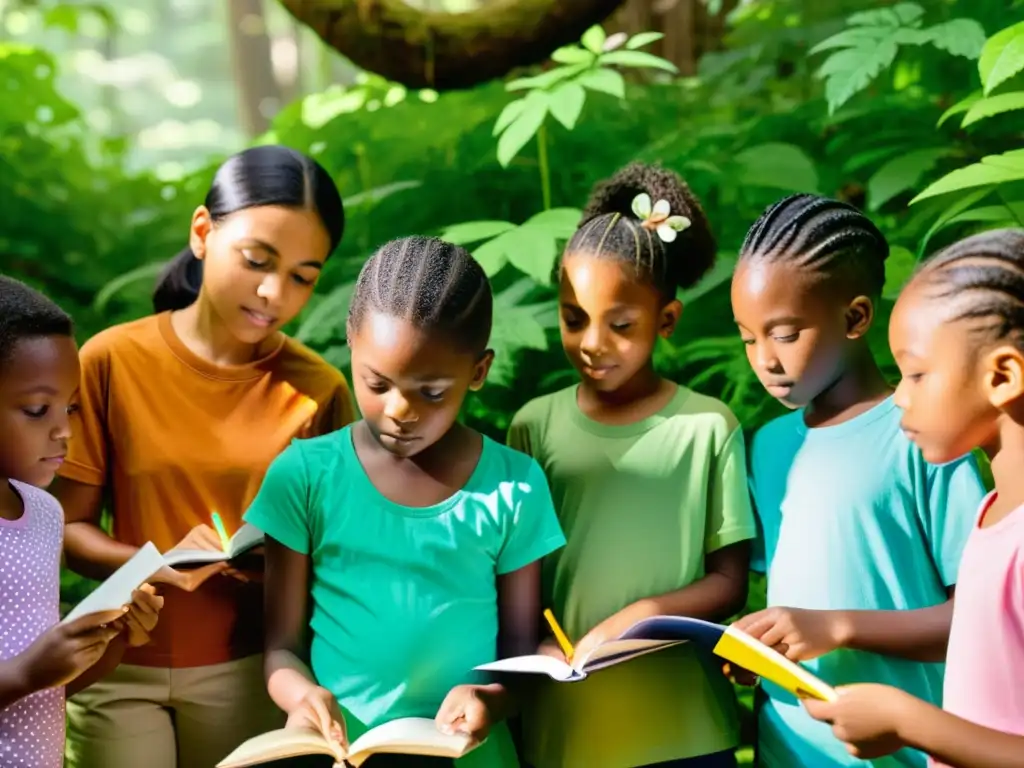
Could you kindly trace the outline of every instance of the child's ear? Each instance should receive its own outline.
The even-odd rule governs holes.
[[[850,302],[845,313],[847,329],[847,338],[852,340],[864,337],[870,328],[874,318],[874,308],[872,300],[865,296],[858,296]]]
[[[189,244],[192,251],[196,258],[203,259],[206,254],[206,240],[212,228],[212,218],[208,209],[204,206],[199,206],[194,212],[191,223]]]
[[[998,348],[989,354],[985,362],[985,386],[988,399],[995,408],[1003,409],[1020,400],[1024,394],[1024,355],[1013,346],[1004,346]]]
[[[479,391],[483,386],[494,359],[494,354],[493,350],[487,349],[482,355],[475,365],[472,380],[469,388],[473,391]]]
[[[678,299],[674,299],[663,306],[660,313],[658,331],[659,335],[666,339],[670,338],[674,332],[680,318],[683,308],[682,302]]]

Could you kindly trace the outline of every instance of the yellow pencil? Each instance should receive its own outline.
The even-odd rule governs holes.
[[[551,628],[556,640],[562,649],[567,661],[571,663],[574,650],[572,645],[568,638],[558,623],[550,609],[544,609],[544,616]]]
[[[230,546],[230,538],[227,533],[221,518],[217,512],[213,512],[211,516],[214,527],[222,543],[222,549],[226,552]]]

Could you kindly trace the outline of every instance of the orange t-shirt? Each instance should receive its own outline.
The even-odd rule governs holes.
[[[214,510],[221,515],[230,535],[241,525],[242,516],[258,490],[270,462],[295,438],[331,432],[353,421],[356,413],[344,375],[298,341],[283,336],[280,345],[263,359],[239,366],[217,366],[192,353],[174,333],[168,312],[106,329],[82,346],[81,406],[73,420],[69,454],[59,474],[73,481],[104,486],[115,539],[138,547],[151,540],[162,552],[172,548],[197,524],[209,524]],[[262,585],[217,575],[192,594],[170,587],[161,590],[166,600],[151,644],[126,652],[124,663],[165,667],[205,666],[241,658],[263,650]]]

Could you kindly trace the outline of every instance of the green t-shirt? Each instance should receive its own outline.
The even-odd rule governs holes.
[[[264,483],[244,518],[286,547],[311,557],[311,666],[318,683],[334,693],[344,711],[351,739],[386,721],[413,716],[433,718],[447,693],[456,685],[483,681],[472,667],[495,660],[498,631],[497,576],[520,569],[565,544],[544,475],[535,461],[485,437],[478,465],[463,489],[439,504],[420,508],[403,507],[385,498],[369,480],[354,450],[351,426],[325,436],[293,442],[270,466]],[[518,765],[508,732],[503,726],[459,764],[485,767]]]
[[[703,577],[705,554],[757,535],[748,493],[744,441],[738,422],[724,404],[681,387],[661,412],[631,425],[609,426],[592,421],[578,409],[575,386],[528,403],[513,419],[508,443],[534,457],[544,469],[568,544],[544,560],[544,594],[572,639],[578,639],[598,623],[636,600],[680,589]],[[626,768],[713,753],[735,747],[739,739],[737,707],[732,688],[712,656],[687,644],[601,671],[579,684],[543,683],[536,702],[524,719],[527,759],[537,768],[599,765],[603,768]]]

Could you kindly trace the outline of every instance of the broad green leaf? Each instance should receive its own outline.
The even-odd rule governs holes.
[[[303,318],[295,334],[296,339],[305,343],[321,344],[328,342],[333,338],[344,333],[344,327],[355,286],[355,281],[338,286],[325,296],[321,296],[316,304]]]
[[[506,264],[507,260],[504,246],[501,241],[502,236],[498,236],[475,249],[472,254],[476,261],[481,265],[488,277],[493,277]]]
[[[733,160],[738,166],[736,182],[740,187],[749,185],[798,192],[817,192],[819,181],[815,165],[802,149],[794,145],[782,143],[767,143],[746,148],[737,154]]]
[[[890,38],[870,48],[853,48],[838,52],[829,57],[819,70],[819,76],[826,79],[826,93],[830,115],[858,92],[866,88],[881,71],[891,65],[898,51],[897,43]]]
[[[849,174],[858,172],[881,161],[889,159],[895,155],[904,153],[907,148],[900,144],[894,143],[885,146],[877,147],[853,154],[842,166],[843,172]]]
[[[957,18],[931,27],[924,31],[927,36],[935,46],[953,55],[973,59],[978,59],[986,41],[986,36],[983,28],[975,19]]]
[[[554,51],[550,58],[554,61],[563,64],[591,64],[597,56],[593,53],[577,46],[565,46]]]
[[[1024,201],[1012,201],[1005,204],[970,209],[948,220],[948,224],[968,222],[997,222],[1014,221],[1019,222],[1024,220]]]
[[[951,117],[957,114],[967,112],[971,107],[975,103],[983,97],[982,91],[976,91],[955,104],[945,111],[937,123],[936,127],[940,127]]]
[[[633,36],[626,42],[625,47],[629,50],[635,50],[657,41],[663,38],[664,34],[657,32],[644,32]]]
[[[842,48],[854,48],[874,45],[881,40],[891,35],[891,30],[873,27],[854,27],[848,28],[820,42],[809,50],[809,55],[814,55],[820,52]]]
[[[600,25],[594,25],[587,30],[583,35],[580,41],[583,47],[595,54],[602,54],[603,46],[607,38],[605,31]]]
[[[885,281],[882,294],[883,298],[895,300],[904,286],[915,270],[918,262],[915,254],[902,246],[895,245],[890,247],[889,255],[885,262]]]
[[[515,224],[503,221],[481,220],[462,223],[445,228],[440,235],[442,239],[457,245],[465,245],[491,239],[515,228]]]
[[[502,167],[507,167],[511,161],[518,153],[535,135],[543,122],[548,110],[548,96],[545,92],[536,90],[530,92],[525,100],[526,104],[521,114],[508,126],[499,139],[497,149],[497,158]]]
[[[1024,150],[1015,150],[1002,154],[983,158],[981,162],[953,171],[932,184],[912,200],[910,204],[935,196],[951,192],[983,186],[1000,184],[1015,181],[1024,180]]]
[[[548,105],[548,109],[552,116],[568,130],[572,130],[575,126],[586,100],[586,94],[582,86],[574,82],[569,82],[561,85],[550,94]]]
[[[920,25],[924,12],[923,8],[915,3],[899,3],[891,7],[854,13],[847,20],[847,24],[851,26],[887,26],[891,27]]]
[[[614,51],[600,56],[600,64],[605,65],[613,64],[621,66],[637,68],[657,68],[672,73],[678,73],[678,68],[670,61],[646,52],[626,50],[622,51]]]
[[[720,285],[731,279],[737,259],[735,254],[725,254],[719,253],[712,268],[693,286],[677,293],[677,298],[687,307],[699,298]]]
[[[535,76],[514,80],[505,85],[505,89],[511,92],[519,90],[540,89],[546,89],[562,81],[575,76],[588,69],[591,64],[574,64],[559,67]]]
[[[984,88],[984,92],[987,96],[998,86],[1024,69],[1024,22],[1020,22],[993,35],[986,43],[979,59],[979,72]]]
[[[557,239],[568,239],[575,232],[583,212],[574,208],[553,208],[536,214],[526,221],[523,226],[543,229],[549,232],[551,236]]]
[[[1016,110],[1024,109],[1024,91],[1018,91],[988,97],[974,103],[969,109],[962,122],[962,127],[966,127],[976,122],[998,114]]]
[[[367,190],[345,198],[344,203],[345,210],[353,209],[368,203],[375,203],[400,192],[421,187],[423,182],[412,180],[394,182]]]
[[[967,210],[989,194],[995,188],[990,186],[979,190],[975,190],[954,202],[940,215],[922,238],[919,244],[918,251],[919,258],[924,256],[928,249],[931,238],[955,217]]]
[[[528,227],[520,227],[501,236],[502,245],[507,259],[515,267],[541,284],[547,284],[551,282],[554,264],[558,254],[555,239],[544,228]]]
[[[492,135],[496,136],[506,129],[509,125],[521,115],[526,105],[525,98],[520,98],[506,105],[499,116],[492,131]]]
[[[604,93],[621,99],[625,99],[625,82],[623,76],[617,71],[606,68],[597,68],[584,73],[575,82],[590,90]]]
[[[923,176],[936,165],[939,159],[951,155],[953,150],[946,147],[933,147],[920,149],[901,154],[887,162],[872,175],[867,183],[867,190],[870,210],[877,211],[893,198],[917,186]]]

